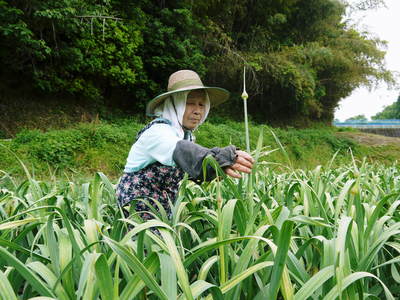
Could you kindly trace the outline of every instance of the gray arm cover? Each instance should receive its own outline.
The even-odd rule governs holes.
[[[221,167],[232,166],[235,162],[237,157],[236,152],[236,147],[232,145],[221,148],[216,147],[211,149],[203,147],[197,144],[184,140],[177,142],[176,147],[173,153],[173,159],[177,165],[179,167],[189,174],[190,178],[195,181],[208,181],[216,177],[215,170],[211,166],[207,166],[206,174],[206,178],[203,178],[203,170],[202,165],[204,158],[208,155],[212,155]]]

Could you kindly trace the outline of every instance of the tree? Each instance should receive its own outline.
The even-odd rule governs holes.
[[[245,1],[196,1],[193,5],[194,14],[208,29],[204,46],[208,59],[208,78],[221,82],[230,89],[240,93],[237,83],[242,81],[242,69],[245,64],[251,73],[249,111],[255,119],[263,122],[268,121],[276,124],[295,123],[306,125],[315,121],[330,123],[340,100],[348,96],[356,88],[362,85],[370,86],[380,81],[394,82],[391,73],[385,69],[383,57],[386,53],[379,48],[383,41],[368,38],[343,21],[346,7],[341,1],[311,0],[286,1]],[[226,105],[222,110],[229,111],[231,115],[241,111],[241,100],[236,96],[237,101]]]
[[[130,2],[120,0],[110,1],[58,0],[5,1],[0,0],[0,77],[10,85],[17,86],[21,84],[21,75],[25,82],[32,82],[36,88],[46,93],[67,93],[99,103],[122,97],[127,99],[126,104],[132,107],[143,107],[144,103],[165,87],[165,78],[177,68],[196,68],[201,73],[205,74],[204,58],[200,46],[200,41],[193,33],[203,29],[193,20],[190,10],[176,4],[171,9],[156,1],[145,0]]]
[[[366,121],[368,120],[366,116],[362,114],[358,115],[357,115],[350,118],[346,119],[346,121]]]
[[[66,92],[92,99],[101,99],[105,94],[107,87],[118,86],[128,87],[138,83],[142,80],[143,63],[137,52],[143,41],[140,31],[143,25],[139,11],[135,10],[138,17],[127,22],[120,18],[117,5],[113,6],[106,2],[99,4],[88,1],[67,0],[47,1],[0,1],[3,17],[0,22],[0,46],[3,50],[0,56],[0,61],[4,72],[2,77],[16,79],[18,83],[22,74],[26,80],[33,81],[35,86],[41,90],[52,93],[57,92]]]
[[[243,65],[248,72],[249,110],[253,120],[281,125],[304,126],[316,121],[330,124],[339,101],[349,95],[356,88],[362,85],[370,86],[380,81],[393,82],[391,73],[385,69],[383,57],[386,53],[379,48],[384,43],[359,32],[343,20],[346,12],[346,6],[343,1],[335,0],[228,0],[200,1],[184,0],[93,1],[75,0],[52,0],[8,1],[0,0],[0,82],[7,82],[17,87],[21,81],[34,83],[35,87],[47,93],[67,93],[99,103],[112,102],[125,107],[142,108],[148,99],[165,90],[165,81],[169,74],[178,69],[194,69],[204,78],[206,83],[222,85],[233,92],[231,101],[220,108],[220,113],[227,113],[234,117],[242,116],[242,104],[240,99]],[[358,8],[375,7],[380,0],[359,0],[366,5]]]
[[[387,119],[400,119],[400,94],[396,102],[390,105],[385,107],[382,111],[373,116],[372,119],[382,119],[380,120]]]

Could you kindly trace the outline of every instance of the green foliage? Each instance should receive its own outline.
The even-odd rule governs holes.
[[[23,130],[19,133],[18,133],[12,141],[15,144],[25,144],[29,143],[33,141],[41,136],[41,132],[38,130]]]
[[[392,104],[387,106],[380,112],[373,116],[372,115],[372,119],[400,119],[400,96],[399,96],[396,102]]]
[[[138,131],[145,125],[141,121],[130,119],[121,119],[112,123],[105,122],[88,124],[84,123],[78,124],[72,128],[42,132],[38,130],[24,130],[17,134],[15,138],[10,141],[1,142],[28,164],[34,168],[36,173],[46,177],[54,171],[59,174],[82,174],[87,175],[94,171],[101,170],[108,175],[114,177],[120,176],[125,164],[128,153]],[[390,164],[400,159],[398,146],[365,147],[345,137],[337,136],[335,129],[325,127],[312,129],[271,129],[285,148],[294,167],[307,169],[312,168],[327,161],[338,151],[335,164],[340,164],[348,162],[348,152],[350,148],[355,156],[360,159],[365,156],[374,161]],[[233,144],[240,148],[245,150],[244,124],[219,117],[214,117],[211,122],[206,122],[195,133],[197,143],[209,148],[216,147],[221,147]],[[262,130],[264,144],[271,150],[280,148],[269,128],[251,123],[250,128],[250,144],[252,150],[256,149],[258,136]],[[8,151],[0,151],[0,168],[12,173],[21,174],[21,170],[14,156]],[[268,163],[275,163],[279,165],[287,159],[284,153],[280,151],[275,151],[268,156]]]
[[[21,9],[12,5],[8,2],[1,0],[0,3],[0,35],[1,39],[0,56],[2,65],[20,70],[27,64],[26,59],[20,60],[23,55],[29,55],[34,57],[39,61],[44,59],[51,51],[51,50],[42,39],[36,39],[34,33],[24,19],[24,11]]]
[[[133,126],[123,125],[119,126],[110,124],[79,124],[76,128],[61,130],[53,130],[45,133],[35,130],[26,130],[19,133],[12,141],[9,148],[19,154],[23,154],[23,160],[27,159],[35,164],[40,172],[46,170],[47,166],[63,170],[68,170],[83,169],[88,170],[97,169],[102,167],[120,170],[123,166],[129,148],[134,139],[134,135],[140,125]]]
[[[367,121],[367,117],[363,114],[359,114],[361,115],[357,115],[347,119],[346,121],[351,121],[356,120],[363,121]]]
[[[215,1],[204,3],[200,1],[194,5],[196,17],[210,29],[206,41],[206,47],[210,54],[210,65],[208,74],[213,80],[217,79],[234,92],[241,94],[237,83],[242,81],[242,68],[245,63],[251,73],[248,81],[249,99],[249,110],[255,120],[262,122],[266,120],[275,125],[285,124],[306,126],[316,121],[329,123],[333,118],[334,110],[341,99],[345,98],[359,85],[370,85],[382,80],[394,83],[391,75],[385,68],[383,62],[384,52],[380,50],[381,40],[371,39],[364,33],[357,32],[348,22],[344,24],[345,7],[342,1],[312,0],[314,1],[253,1],[227,2]],[[221,110],[237,116],[241,108],[241,101],[227,104]]]
[[[141,50],[141,56],[144,62],[144,67],[148,76],[147,86],[145,87],[147,94],[140,95],[145,99],[151,98],[158,93],[166,90],[168,76],[172,73],[179,69],[193,69],[201,75],[205,75],[206,67],[204,63],[205,57],[201,48],[201,41],[199,38],[205,29],[194,18],[190,9],[182,5],[175,4],[171,0],[163,7],[151,1],[144,1],[142,8],[146,15],[145,27],[143,28],[142,32],[145,43]]]
[[[41,90],[48,93],[62,92],[92,100],[112,102],[111,96],[135,98],[135,107],[142,107],[146,100],[154,95],[162,83],[164,89],[166,77],[179,66],[183,68],[193,68],[204,74],[205,68],[203,64],[204,56],[199,48],[199,41],[194,36],[194,31],[201,31],[201,27],[193,20],[190,10],[184,8],[162,9],[151,1],[143,1],[138,5],[128,4],[123,1],[86,2],[78,0],[61,0],[57,1],[36,1],[27,5],[14,1],[7,2],[1,1],[0,20],[0,63],[7,72],[15,77],[17,72],[21,72],[29,80],[33,80],[35,85]]]
[[[142,111],[146,102],[165,89],[168,76],[177,69],[194,69],[200,74],[206,84],[222,86],[232,91],[233,101],[221,107],[220,112],[236,117],[240,115],[242,104],[239,99],[243,65],[247,66],[248,73],[249,111],[255,121],[277,125],[288,125],[305,128],[315,122],[328,124],[332,122],[334,110],[340,101],[361,85],[372,86],[382,80],[393,84],[393,77],[384,65],[384,52],[380,49],[384,43],[356,30],[349,20],[345,21],[346,2],[337,0],[241,1],[153,1],[149,0],[129,1],[36,0],[28,2],[0,0],[0,64],[3,70],[0,76],[2,84],[15,88],[22,81],[33,83],[38,90],[53,95],[67,94],[88,101],[104,110],[111,105],[125,111]],[[365,9],[380,6],[382,0],[358,1],[353,5],[353,9]]]

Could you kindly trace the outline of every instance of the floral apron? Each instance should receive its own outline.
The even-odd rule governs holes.
[[[147,206],[146,202],[153,206],[158,211],[160,210],[154,200],[158,201],[163,207],[170,220],[172,215],[170,204],[175,202],[179,188],[179,182],[184,178],[184,171],[178,167],[166,166],[156,162],[138,171],[123,174],[117,187],[117,196],[118,204],[122,207],[127,205],[136,203],[135,209],[144,221],[154,219],[154,216],[150,213],[151,209]],[[157,119],[151,122],[138,133],[136,139],[137,140],[143,132],[155,124],[160,123],[170,124],[168,120],[162,119]],[[145,199],[146,201],[142,201],[139,199]]]

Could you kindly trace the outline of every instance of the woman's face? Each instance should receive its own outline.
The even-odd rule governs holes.
[[[186,108],[184,113],[182,122],[184,127],[190,130],[195,129],[199,124],[203,117],[205,113],[205,104],[206,100],[205,95],[205,90],[194,90],[189,93],[187,99],[186,104]]]

